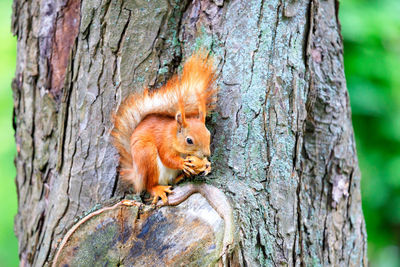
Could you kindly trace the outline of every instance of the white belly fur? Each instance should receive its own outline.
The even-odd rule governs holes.
[[[172,183],[173,181],[178,175],[180,171],[175,169],[171,169],[165,166],[162,162],[159,156],[157,154],[157,163],[159,172],[159,176],[158,181],[160,185],[167,185]]]

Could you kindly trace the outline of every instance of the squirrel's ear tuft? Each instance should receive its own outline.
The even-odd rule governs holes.
[[[177,112],[175,116],[175,120],[177,121],[178,127],[178,131],[181,131],[181,129],[186,127],[187,125],[185,120],[185,116],[184,115],[183,116],[181,112]]]
[[[198,115],[198,119],[202,122],[205,123],[206,114],[205,114],[204,110],[200,110]]]

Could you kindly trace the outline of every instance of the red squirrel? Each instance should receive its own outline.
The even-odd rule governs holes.
[[[167,193],[172,193],[170,184],[176,183],[186,175],[188,176],[198,174],[202,172],[208,173],[212,168],[207,158],[210,154],[210,133],[205,125],[206,113],[213,109],[216,100],[215,73],[212,59],[207,57],[204,52],[197,52],[184,63],[182,74],[173,76],[164,86],[151,92],[146,88],[142,94],[136,93],[129,96],[123,101],[114,117],[114,128],[111,134],[113,138],[113,143],[120,155],[120,174],[122,179],[133,185],[136,192],[141,192],[145,190],[153,196],[153,203],[157,202],[160,197],[165,204],[168,200]]]

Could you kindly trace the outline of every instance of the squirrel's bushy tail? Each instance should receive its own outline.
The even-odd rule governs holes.
[[[132,172],[132,158],[130,150],[130,139],[133,132],[137,126],[147,115],[154,114],[166,115],[174,117],[178,111],[182,112],[188,117],[197,115],[203,111],[204,117],[206,112],[211,110],[216,100],[216,89],[214,85],[215,77],[215,72],[212,59],[208,58],[205,53],[200,52],[193,55],[185,62],[182,73],[180,77],[176,75],[169,80],[165,85],[157,90],[150,92],[146,89],[143,94],[139,93],[132,94],[125,99],[120,106],[117,112],[113,117],[114,121],[114,128],[111,134],[113,137],[113,143],[120,155],[120,172],[123,177]],[[183,106],[184,110],[179,108]]]

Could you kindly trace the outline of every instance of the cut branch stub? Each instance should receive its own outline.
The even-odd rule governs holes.
[[[213,210],[214,203],[209,204],[210,198],[196,193],[177,206],[168,206],[156,208],[129,200],[124,200],[111,207],[102,208],[86,216],[71,228],[62,241],[53,262],[53,266],[88,266],[98,262],[101,266],[118,266],[122,265],[129,266],[208,266],[217,263],[225,249],[226,225],[227,218],[221,218],[219,210]],[[193,193],[193,185],[180,187],[177,193],[182,193],[182,189],[192,189],[186,192]],[[232,228],[231,223],[232,218],[229,218],[228,228]],[[211,187],[205,184],[205,188]]]

